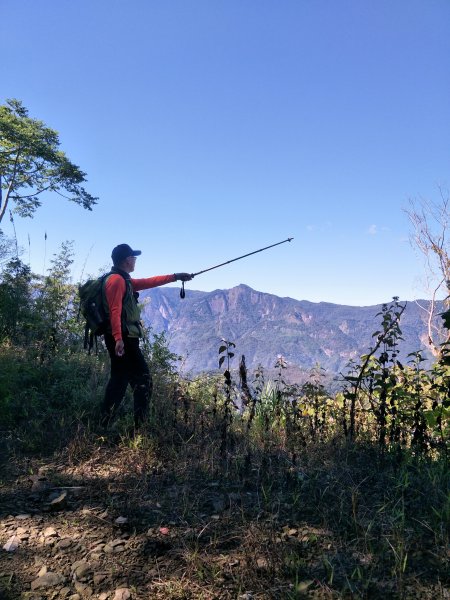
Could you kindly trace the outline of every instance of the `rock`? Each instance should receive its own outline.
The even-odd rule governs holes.
[[[257,565],[258,569],[266,569],[268,565],[268,563],[266,559],[264,558],[258,558],[256,562],[257,562]]]
[[[31,590],[33,591],[39,589],[45,589],[56,586],[62,583],[64,579],[60,574],[51,572],[46,572],[45,574],[39,577],[31,583]]]
[[[52,527],[48,527],[44,530],[43,535],[46,538],[56,536],[57,534],[56,530]]]
[[[75,582],[75,588],[76,592],[80,593],[83,597],[88,597],[92,596],[93,592],[92,588],[80,582]]]
[[[48,572],[48,569],[46,565],[42,566],[38,573],[38,577],[42,577],[44,575]]]
[[[95,560],[97,560],[101,558],[101,552],[92,552],[91,554],[91,558]]]
[[[65,549],[69,548],[72,544],[72,539],[68,538],[64,538],[60,540],[57,545],[57,548],[61,549]]]
[[[81,598],[80,594],[77,593],[72,595],[69,598],[69,600],[81,600]]]
[[[26,520],[31,518],[31,515],[29,514],[20,514],[15,517],[18,520]]]
[[[44,538],[44,545],[48,546],[52,546],[55,545],[56,541],[56,538],[54,537],[47,537],[49,538]]]
[[[55,511],[64,508],[66,505],[67,499],[67,495],[68,495],[67,491],[63,491],[62,493],[55,498],[50,502],[50,509]]]
[[[106,553],[110,553],[115,552],[115,553],[124,551],[125,549],[126,540],[120,539],[116,539],[104,545],[103,551]]]
[[[121,516],[119,516],[114,522],[119,525],[123,525],[128,523],[128,518]]]
[[[129,600],[131,597],[131,593],[129,589],[127,588],[120,588],[115,591],[115,594],[113,600]]]
[[[105,574],[98,573],[93,575],[93,582],[95,586],[97,586],[99,585],[106,579],[107,575]]]
[[[14,552],[18,547],[20,543],[20,538],[16,536],[11,536],[7,541],[3,547],[3,549],[7,551],[8,552]]]
[[[71,590],[69,587],[65,587],[60,590],[59,595],[61,598],[65,598],[70,594]]]
[[[74,563],[71,568],[72,574],[74,579],[83,580],[87,579],[92,570],[91,565],[87,561],[81,560]]]
[[[109,596],[110,595],[106,592],[104,592],[99,595],[99,599],[97,600],[107,600]]]

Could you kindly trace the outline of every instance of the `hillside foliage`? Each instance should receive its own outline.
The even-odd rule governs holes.
[[[177,374],[177,362],[182,359],[169,351],[164,335],[148,333],[143,346],[154,376],[155,389],[148,426],[144,432],[132,437],[127,401],[113,430],[106,434],[98,426],[98,409],[108,375],[108,358],[100,343],[98,351],[87,355],[83,348],[83,324],[78,318],[77,288],[71,282],[72,248],[65,242],[45,277],[35,275],[17,256],[3,266],[0,282],[0,417],[2,446],[15,458],[51,456],[54,451],[66,453],[77,465],[113,442],[121,452],[133,452],[133,462],[144,461],[125,502],[128,512],[138,511],[143,490],[148,484],[145,465],[158,457],[167,465],[176,465],[178,482],[218,481],[228,489],[245,489],[256,502],[240,515],[255,531],[262,527],[258,515],[264,515],[272,536],[280,541],[271,546],[259,541],[259,552],[265,554],[257,581],[251,575],[250,563],[235,573],[229,597],[245,587],[244,579],[261,588],[276,580],[278,591],[263,597],[300,598],[306,589],[322,590],[324,597],[379,597],[407,597],[421,570],[426,570],[423,597],[435,597],[445,580],[450,504],[448,493],[448,458],[450,431],[450,353],[443,347],[438,362],[425,369],[420,350],[411,354],[405,364],[398,359],[402,338],[401,319],[404,306],[396,299],[383,307],[378,317],[380,325],[366,354],[349,364],[339,383],[339,392],[332,394],[325,388],[325,373],[318,364],[305,384],[295,385],[285,380],[285,359],[274,356],[276,376],[270,380],[262,367],[250,373],[233,340],[218,340],[217,372],[186,379]],[[306,519],[332,533],[340,548],[318,548],[320,565],[315,564],[288,535],[274,533],[281,521],[295,528]],[[203,547],[191,576],[214,591],[215,578]],[[354,558],[363,555],[372,557],[368,563]],[[194,520],[187,507],[184,521]]]

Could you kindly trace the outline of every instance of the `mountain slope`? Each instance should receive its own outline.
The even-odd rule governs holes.
[[[206,292],[188,290],[184,300],[180,300],[178,288],[156,288],[141,293],[142,315],[144,322],[156,332],[166,331],[171,350],[185,358],[185,368],[194,372],[216,369],[218,348],[222,337],[236,343],[236,355],[245,354],[248,367],[255,367],[259,364],[266,368],[272,367],[278,355],[282,355],[291,364],[303,369],[309,369],[318,363],[332,373],[339,373],[351,359],[358,359],[373,343],[372,333],[380,328],[380,305],[364,307],[346,306],[323,302],[315,303],[280,297],[256,291],[242,284],[231,289]],[[401,324],[404,339],[400,347],[400,359],[405,361],[408,353],[421,349],[425,351],[426,313],[415,303],[408,303]]]

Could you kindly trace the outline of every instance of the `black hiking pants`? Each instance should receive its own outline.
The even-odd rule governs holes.
[[[139,346],[139,338],[124,337],[124,356],[118,357],[115,353],[115,340],[111,334],[105,334],[105,343],[109,353],[111,362],[111,375],[105,391],[104,400],[101,409],[101,422],[105,427],[113,420],[124,397],[128,385],[129,383],[133,391],[134,407],[134,417],[135,427],[142,425],[148,413],[153,384],[148,365]]]

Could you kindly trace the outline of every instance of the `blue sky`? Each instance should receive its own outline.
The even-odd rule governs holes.
[[[404,211],[409,198],[438,198],[438,185],[448,190],[450,150],[450,3],[446,0],[341,0],[252,1],[240,0],[130,0],[76,0],[2,0],[0,27],[0,104],[12,96],[21,99],[32,115],[59,131],[63,151],[88,174],[87,190],[100,198],[92,213],[56,197],[47,197],[33,219],[15,219],[18,240],[36,272],[41,273],[64,240],[75,241],[74,279],[108,268],[112,246],[124,241],[143,251],[134,275],[148,276],[176,271],[194,272],[292,236],[295,241],[203,275],[187,285],[192,289],[209,290],[245,284],[262,291],[300,299],[362,305],[389,301],[395,294],[407,300],[426,296],[421,281],[424,271],[423,259],[409,245],[410,226]],[[5,218],[1,227],[11,236],[11,225]]]

